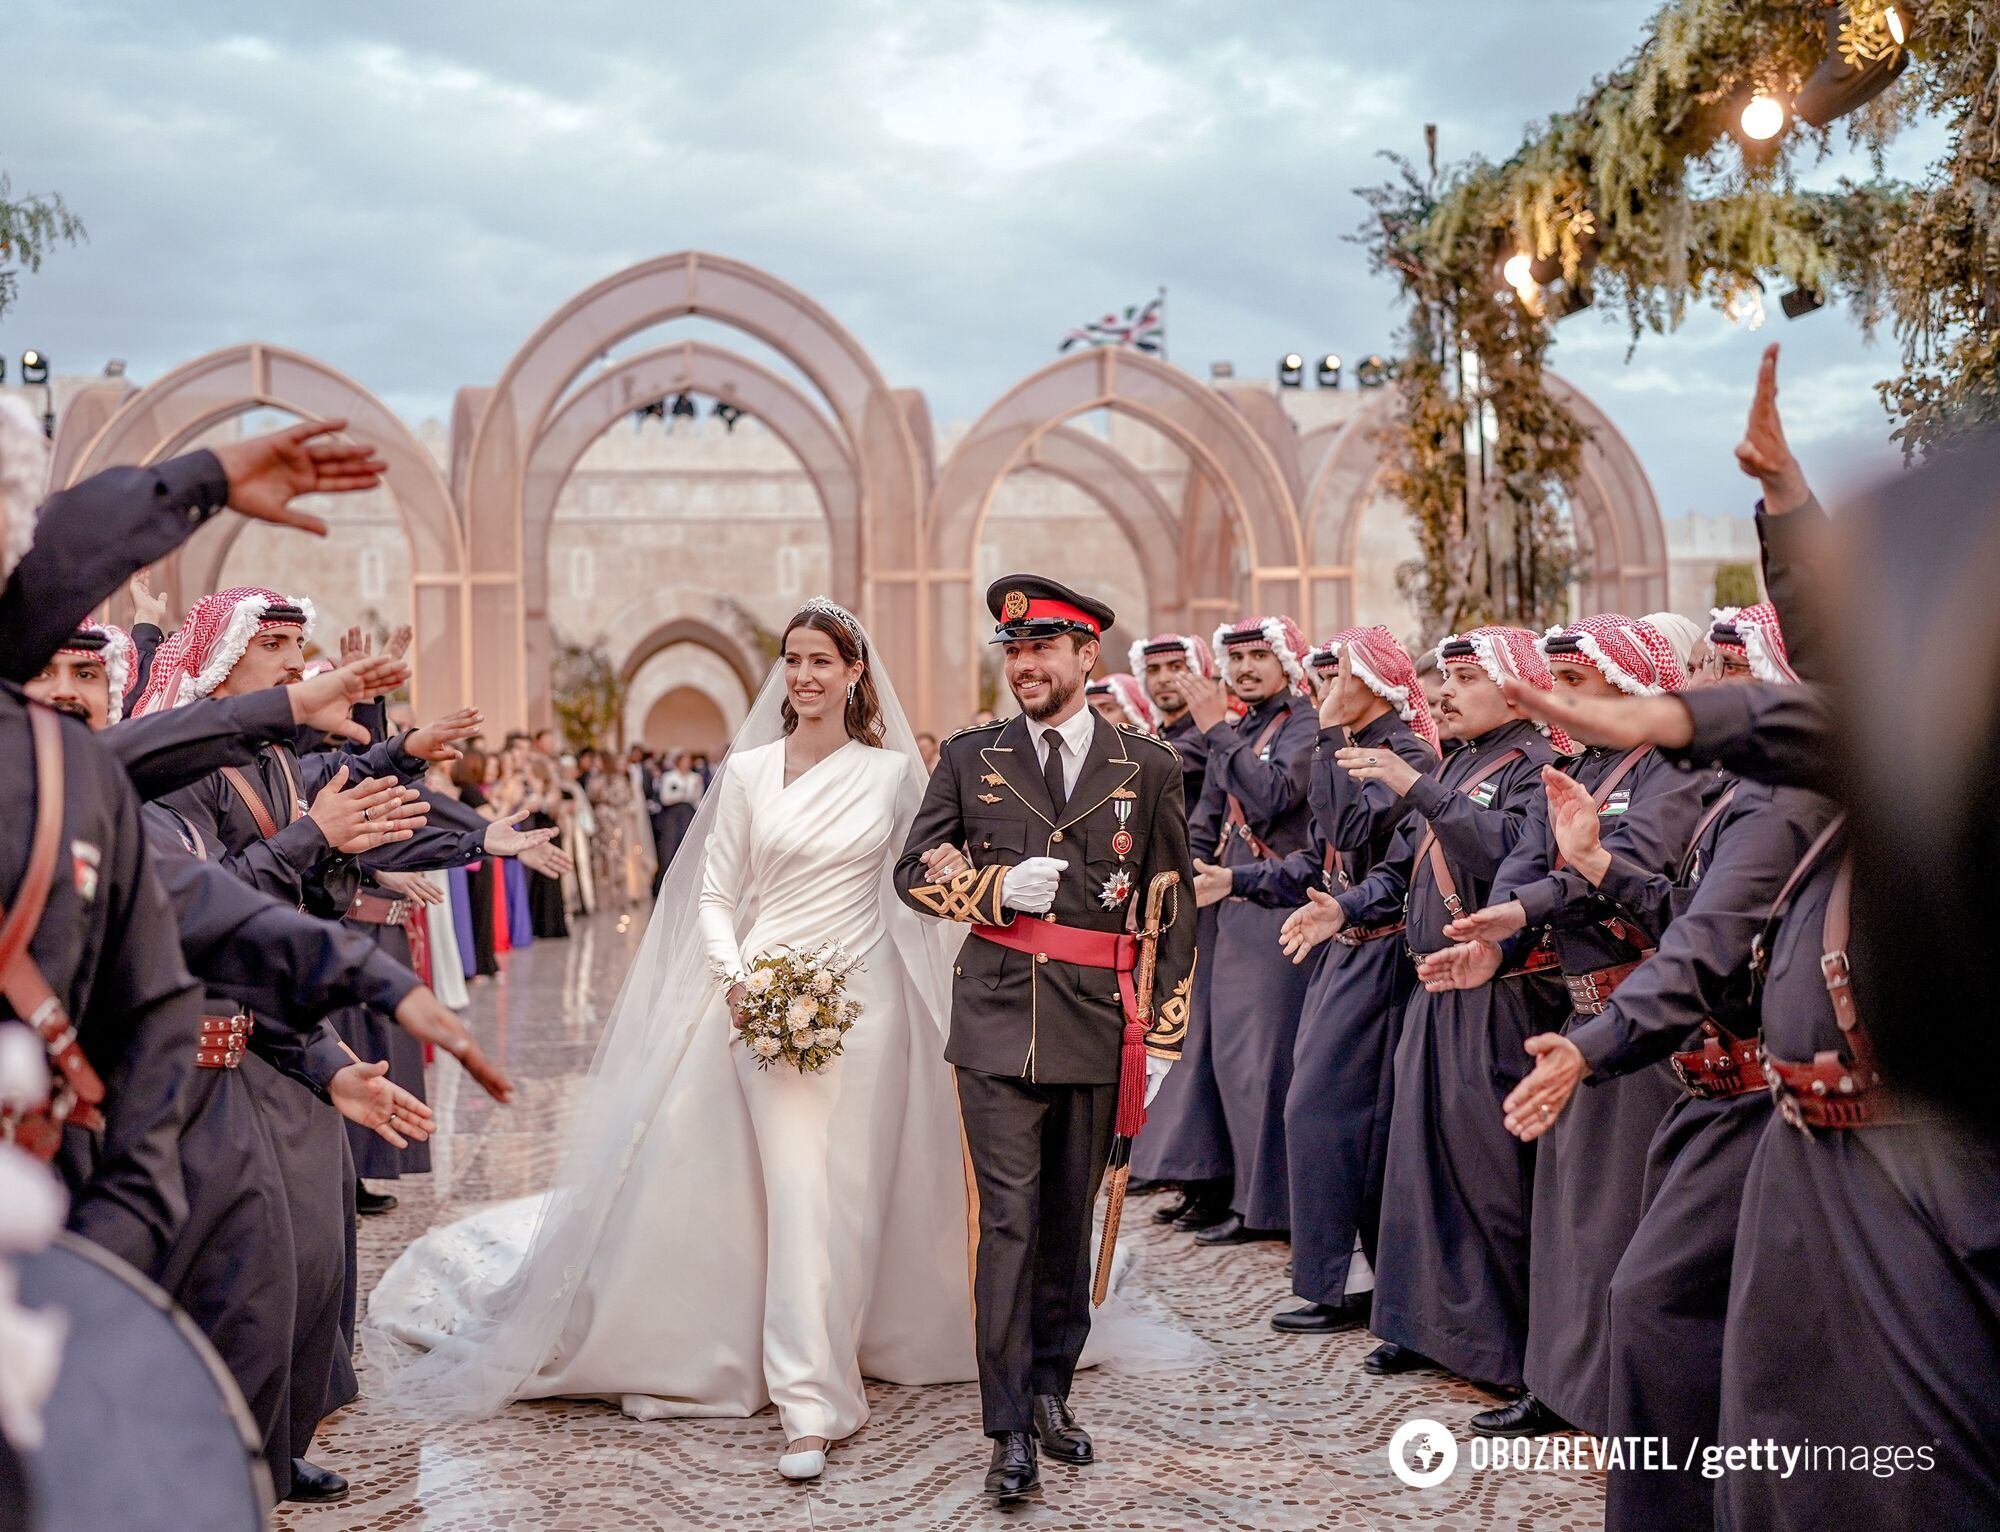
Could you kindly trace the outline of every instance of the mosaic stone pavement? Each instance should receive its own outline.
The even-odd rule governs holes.
[[[1282,1337],[1268,1327],[1269,1314],[1289,1303],[1284,1244],[1209,1250],[1151,1225],[1149,1199],[1132,1203],[1125,1226],[1139,1253],[1128,1284],[1212,1343],[1213,1355],[1195,1370],[1146,1374],[1081,1373],[1071,1402],[1096,1441],[1100,1463],[1082,1471],[1045,1463],[1043,1501],[1000,1513],[980,1498],[988,1445],[979,1432],[975,1385],[919,1389],[870,1384],[871,1422],[832,1454],[826,1475],[812,1486],[789,1485],[774,1470],[783,1442],[772,1410],[747,1420],[631,1421],[606,1404],[548,1401],[516,1405],[492,1421],[443,1423],[414,1437],[406,1421],[358,1401],[323,1428],[315,1458],[350,1476],[354,1493],[337,1508],[281,1508],[276,1526],[306,1532],[340,1529],[473,1529],[886,1528],[1355,1528],[1532,1526],[1543,1532],[1601,1525],[1603,1485],[1594,1473],[1475,1474],[1465,1462],[1443,1485],[1419,1492],[1391,1475],[1385,1448],[1396,1426],[1417,1415],[1436,1419],[1465,1442],[1464,1422],[1492,1400],[1438,1373],[1372,1380],[1359,1370],[1370,1336]],[[475,987],[469,1022],[521,1087],[513,1108],[494,1108],[449,1065],[432,1079],[442,1125],[435,1175],[399,1182],[400,1209],[361,1224],[364,1287],[421,1229],[489,1200],[534,1190],[552,1177],[572,1086],[589,1065],[599,1019],[614,999],[642,921],[600,914],[566,942],[544,942],[512,957],[504,980]]]

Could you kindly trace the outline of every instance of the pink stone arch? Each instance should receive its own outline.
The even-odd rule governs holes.
[[[558,309],[515,354],[485,404],[456,481],[471,561],[471,629],[479,665],[476,694],[494,716],[529,717],[527,657],[527,471],[538,440],[572,382],[610,349],[634,334],[677,318],[698,316],[731,325],[772,347],[801,372],[825,400],[849,447],[861,483],[861,544],[866,576],[860,605],[885,651],[901,660],[917,646],[922,485],[919,453],[910,436],[904,407],[858,341],[806,295],[755,267],[710,254],[687,251],[643,262],[598,283]]]
[[[412,620],[415,627],[413,702],[430,714],[454,709],[470,699],[471,673],[464,622],[466,565],[463,536],[447,485],[429,451],[386,405],[362,385],[315,358],[280,347],[253,344],[222,349],[184,364],[127,398],[74,457],[62,482],[69,484],[114,465],[148,463],[176,455],[212,427],[256,409],[273,409],[310,419],[345,418],[351,435],[375,446],[388,465],[386,479],[412,552]],[[194,543],[162,567],[163,586],[179,607],[213,587],[186,577],[196,571],[210,577],[243,524],[233,516],[198,535]]]
[[[926,620],[932,639],[919,664],[918,687],[924,718],[935,727],[967,715],[977,700],[976,643],[984,593],[974,590],[977,545],[997,487],[1038,441],[1073,417],[1101,408],[1130,415],[1165,435],[1192,463],[1191,477],[1212,488],[1212,498],[1194,501],[1229,523],[1247,558],[1247,596],[1261,610],[1292,610],[1298,598],[1302,550],[1294,501],[1278,463],[1245,415],[1184,371],[1140,353],[1101,348],[1069,355],[1025,378],[985,412],[944,464],[933,492],[927,533]],[[1050,571],[1062,570],[1061,549],[1051,549]],[[1183,538],[1201,531],[1182,520]]]

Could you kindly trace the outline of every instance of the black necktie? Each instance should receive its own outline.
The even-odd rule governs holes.
[[[1045,732],[1046,752],[1044,764],[1044,776],[1054,815],[1059,819],[1066,804],[1066,792],[1062,753],[1062,738],[1058,731],[1051,729]]]

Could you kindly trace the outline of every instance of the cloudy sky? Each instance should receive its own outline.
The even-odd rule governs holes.
[[[460,384],[490,381],[545,315],[577,290],[637,258],[694,246],[765,266],[817,298],[871,349],[891,383],[924,389],[939,420],[965,419],[1051,356],[1064,328],[1167,287],[1172,359],[1202,373],[1218,357],[1260,374],[1285,352],[1388,350],[1397,320],[1393,289],[1346,239],[1364,214],[1353,188],[1382,177],[1381,149],[1422,154],[1422,124],[1438,123],[1443,156],[1508,153],[1529,121],[1566,106],[1634,43],[1655,0],[1403,0],[1398,6],[1005,0],[533,5],[451,0],[302,7],[181,0],[170,6],[3,0],[7,62],[0,159],[18,190],[58,189],[89,224],[89,244],[56,253],[0,324],[0,353],[44,348],[63,372],[94,372],[115,355],[142,381],[214,346],[259,339],[311,351],[369,384],[412,420],[443,415]],[[1623,321],[1586,313],[1562,326],[1554,364],[1597,396],[1638,447],[1667,513],[1748,511],[1730,455],[1760,346],[1784,340],[1790,425],[1809,469],[1826,480],[1885,470],[1896,461],[1871,384],[1896,370],[1893,339],[1870,343],[1833,311],[1788,325],[1773,306],[1756,335],[1706,314],[1627,357]],[[1922,142],[1899,147],[1892,170],[1920,170]]]

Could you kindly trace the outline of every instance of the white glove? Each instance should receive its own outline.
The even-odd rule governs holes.
[[[1043,914],[1052,909],[1061,871],[1067,867],[1067,862],[1047,857],[1030,857],[1008,869],[1004,877],[1001,892],[1003,905],[1024,913]]]
[[[1148,1054],[1146,1060],[1146,1085],[1143,1105],[1150,1108],[1173,1064],[1171,1060]]]

